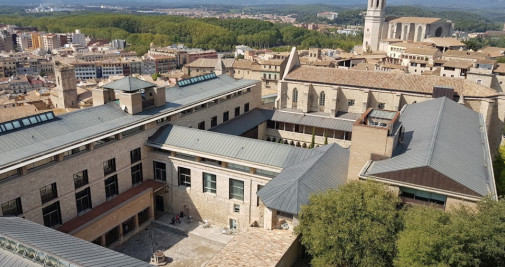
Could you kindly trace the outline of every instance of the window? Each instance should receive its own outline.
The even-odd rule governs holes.
[[[154,180],[161,181],[166,181],[166,164],[161,162],[157,162],[155,161],[153,162],[154,176]]]
[[[56,198],[57,198],[57,192],[56,183],[52,183],[52,184],[40,188],[40,194],[41,196],[42,204],[47,203],[47,202]]]
[[[191,185],[191,170],[183,167],[179,167],[178,169],[179,177],[179,185],[181,186],[190,187]]]
[[[378,103],[378,108],[380,109],[384,109],[385,107],[385,103]]]
[[[116,140],[116,135],[112,135],[112,136],[107,137],[100,140],[96,141],[94,146],[97,147],[101,146],[105,144],[113,141]]]
[[[85,171],[82,171],[73,175],[74,181],[74,185],[76,190],[77,189],[87,184],[88,184],[88,175],[87,170],[83,170]]]
[[[227,111],[223,113],[223,122],[225,122],[229,120],[229,111]]]
[[[482,84],[482,80],[477,80],[477,84],[481,85]]]
[[[229,163],[228,164],[228,168],[236,170],[245,172],[249,173],[250,171],[249,167],[237,164]]]
[[[70,156],[74,155],[87,150],[87,149],[86,145],[82,145],[84,146],[81,146],[77,148],[75,148],[71,150],[64,152],[64,158]]]
[[[235,110],[234,115],[235,113],[235,117],[238,117],[240,114],[240,107],[236,107]]]
[[[132,181],[132,185],[135,185],[142,182],[143,181],[142,164],[143,163],[138,163],[140,164],[131,167],[131,173]]]
[[[205,121],[201,121],[203,122],[199,122],[198,125],[198,129],[203,130],[205,130]]]
[[[259,192],[263,187],[263,185],[257,185],[257,193],[256,191],[257,199],[257,203],[256,203],[257,205],[255,206],[259,207],[260,203],[260,199],[258,194],[258,190]]]
[[[414,202],[426,202],[435,204],[440,205],[444,205],[446,201],[446,196],[438,194],[409,188],[401,187],[400,188],[400,197],[415,200]]]
[[[229,198],[231,199],[235,199],[243,201],[244,199],[244,182],[239,180],[231,179],[230,177],[229,182]]]
[[[293,90],[292,102],[295,103],[299,102],[298,101],[298,92],[296,88]]]
[[[323,92],[321,92],[319,99],[319,106],[325,106],[325,93]]]
[[[105,180],[105,186],[106,198],[108,199],[118,194],[118,188],[117,175],[113,175]]]
[[[11,215],[12,216],[17,216],[23,214],[21,202],[21,200],[18,196],[18,198],[12,200],[4,203],[1,206],[3,216]]]
[[[236,213],[240,213],[240,205],[238,204],[234,204],[234,212]]]
[[[249,108],[249,103],[245,103],[247,104],[244,104],[244,112],[248,112],[250,107]]]
[[[216,175],[204,172],[203,175],[203,192],[212,193],[216,193]]]
[[[91,203],[91,198],[90,189],[89,187],[75,194],[76,199],[77,213],[79,214],[92,208]]]
[[[135,149],[130,151],[131,164],[135,163],[136,162],[141,160],[141,149],[139,148]]]
[[[211,118],[211,128],[214,127],[218,126],[217,125],[217,116],[215,116]]]
[[[61,224],[61,214],[59,201],[54,203],[42,209],[43,215],[44,225],[47,227],[54,227]]]
[[[105,176],[112,173],[116,171],[115,158],[108,160],[104,162],[103,163],[104,176]]]
[[[349,99],[348,102],[348,106],[354,106],[355,102],[355,100],[353,99]]]

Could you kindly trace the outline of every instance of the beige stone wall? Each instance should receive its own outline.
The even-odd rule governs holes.
[[[445,208],[446,211],[451,211],[456,209],[462,206],[468,207],[472,209],[475,209],[476,207],[476,203],[472,201],[455,198],[451,197],[447,197]]]
[[[233,170],[217,166],[182,159],[174,157],[168,157],[167,154],[156,152],[151,153],[152,160],[167,163],[167,182],[170,188],[169,196],[171,204],[168,208],[169,212],[176,213],[187,209],[184,207],[189,207],[189,214],[193,217],[199,220],[208,220],[213,224],[224,225],[228,225],[231,218],[237,220],[239,230],[246,228],[255,221],[258,221],[261,217],[257,194],[258,185],[265,185],[271,178],[261,176]],[[229,178],[244,181],[244,200],[230,199],[229,192]],[[216,175],[216,194],[203,192],[203,174],[204,172]],[[179,186],[178,175],[178,168],[181,167],[191,169],[191,187]],[[240,212],[234,212],[234,204],[240,205]]]

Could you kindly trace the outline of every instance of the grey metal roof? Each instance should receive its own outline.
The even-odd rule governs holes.
[[[10,239],[14,240],[32,248],[52,255],[80,266],[152,266],[147,263],[120,253],[52,229],[18,217],[0,217],[0,234]],[[13,267],[18,265],[9,265]]]
[[[173,125],[167,125],[162,127],[152,136],[147,140],[147,145],[157,147],[163,145],[167,145],[205,153],[224,157],[247,161],[254,163],[277,167],[286,167],[318,154],[318,151],[265,141],[218,133],[196,129]]]
[[[4,250],[5,249],[0,248],[0,266],[6,266],[27,267],[39,267],[42,265],[40,265],[12,252]]]
[[[342,131],[351,132],[354,120],[333,118],[320,116],[310,115],[274,110],[255,109],[239,117],[230,120],[211,129],[211,131],[235,135],[240,135],[252,129],[258,125],[268,120],[317,127]]]
[[[103,86],[104,88],[117,90],[129,92],[132,92],[156,86],[155,84],[138,79],[131,76],[127,76],[121,79],[107,84]]]
[[[370,112],[369,116],[372,117],[381,119],[385,119],[392,120],[396,114],[397,112],[381,110],[374,109]]]
[[[53,151],[98,135],[113,131],[151,118],[155,115],[160,115],[210,98],[219,96],[254,84],[258,81],[246,80],[236,80],[226,75],[221,75],[215,79],[180,88],[176,87],[166,89],[167,102],[163,107],[148,109],[139,114],[131,115],[125,112],[114,102],[99,106],[82,109],[57,116],[54,120],[0,135],[0,168],[11,164]]]
[[[379,177],[383,173],[428,166],[473,191],[483,196],[489,194],[496,196],[492,166],[492,162],[489,155],[487,135],[482,115],[467,108],[444,97],[407,106],[398,120],[403,124],[405,135],[404,142],[398,145],[393,153],[393,157],[385,160],[373,162],[367,171],[366,175],[375,175]]]
[[[309,196],[314,193],[322,192],[330,188],[335,188],[346,183],[347,179],[347,171],[349,160],[349,151],[336,144],[330,144],[313,150],[319,152],[319,154],[295,164],[287,167],[260,190],[258,195],[265,205],[269,208],[285,212],[296,215],[300,210],[301,206],[309,203]]]

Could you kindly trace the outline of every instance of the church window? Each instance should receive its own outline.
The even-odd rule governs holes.
[[[321,92],[319,99],[319,106],[325,106],[325,93],[323,92]]]
[[[293,95],[292,99],[293,103],[297,103],[298,101],[298,92],[296,88],[293,90]]]

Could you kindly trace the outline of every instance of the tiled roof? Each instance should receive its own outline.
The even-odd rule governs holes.
[[[473,65],[473,63],[469,61],[459,60],[449,60],[446,62],[441,66],[446,67],[447,67],[463,69],[468,69],[472,67]]]
[[[453,57],[465,59],[483,59],[487,57],[488,56],[486,53],[480,52],[463,51],[457,50],[448,50],[442,55],[445,57]]]
[[[269,60],[263,60],[259,63],[263,65],[276,65],[278,66],[283,64],[284,61],[285,63],[285,59],[271,59]]]
[[[218,60],[217,58],[198,58],[198,59],[184,66],[188,67],[207,68],[215,68],[217,64]],[[235,59],[231,58],[226,58],[222,60],[226,68],[230,68],[233,66]]]
[[[454,38],[446,37],[430,37],[432,38],[425,39],[424,42],[430,42],[434,44],[438,47],[461,47],[466,46],[465,44]]]
[[[438,52],[439,51],[437,48],[431,47],[407,47],[405,53],[409,54],[422,55],[432,56]]]
[[[488,54],[489,56],[494,58],[499,57],[505,56],[505,48],[497,47],[488,47],[490,46],[483,48],[479,51]]]
[[[496,68],[495,68],[493,72],[500,73],[505,73],[505,63],[498,63]]]
[[[424,17],[399,17],[401,18],[394,19],[389,22],[392,23],[412,23],[429,24],[434,23],[442,19],[438,18]]]
[[[459,95],[479,97],[486,97],[498,95],[496,91],[490,88],[462,79],[432,76],[411,75],[396,73],[374,72],[328,68],[324,68],[308,66],[301,66],[290,72],[284,79],[288,81],[294,81],[318,83],[355,87],[411,92],[417,93],[432,94],[434,86],[452,87]]]
[[[241,69],[256,70],[261,68],[261,65],[256,62],[249,60],[235,60],[233,64],[233,68],[236,69]]]
[[[121,91],[132,92],[156,86],[155,84],[151,83],[135,78],[131,76],[127,76],[121,79],[104,85],[103,87],[109,89],[119,90]]]

